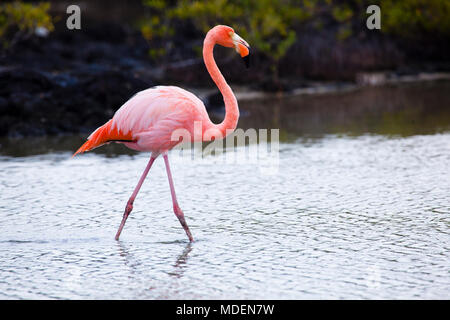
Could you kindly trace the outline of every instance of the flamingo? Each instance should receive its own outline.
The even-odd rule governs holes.
[[[112,142],[121,143],[131,149],[144,152],[152,152],[149,161],[126,205],[122,220],[114,239],[118,240],[127,219],[132,210],[135,199],[145,179],[155,160],[159,155],[163,155],[171,193],[174,213],[183,227],[190,242],[194,240],[185,219],[184,214],[178,204],[168,158],[168,151],[181,142],[181,139],[173,139],[172,134],[177,130],[186,130],[190,135],[192,141],[209,141],[222,138],[234,131],[237,125],[239,114],[238,104],[235,96],[218,68],[213,56],[213,49],[216,44],[226,47],[234,48],[244,60],[248,68],[249,56],[249,44],[234,32],[233,28],[223,25],[218,25],[209,30],[204,40],[203,47],[203,57],[207,70],[223,96],[226,114],[224,120],[219,124],[214,124],[210,119],[203,103],[197,96],[181,88],[174,86],[157,86],[139,92],[122,105],[110,120],[98,128],[88,137],[86,142],[75,152],[73,156],[86,152],[105,144]],[[194,134],[194,124],[198,129],[199,123],[203,134]]]

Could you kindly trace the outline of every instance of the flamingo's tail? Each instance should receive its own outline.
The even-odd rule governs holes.
[[[116,128],[112,129],[112,119],[97,129],[89,136],[87,141],[74,153],[72,157],[80,153],[83,153],[89,151],[102,145],[109,142],[116,141],[129,142],[133,142],[131,131],[127,134],[123,134],[121,131]]]

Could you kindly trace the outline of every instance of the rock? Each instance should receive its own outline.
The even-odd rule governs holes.
[[[90,70],[83,70],[73,71],[63,76],[20,68],[14,68],[0,72],[0,83],[1,97],[0,101],[1,135],[18,136],[88,132],[93,130],[111,118],[116,110],[133,95],[138,91],[149,88],[152,84],[123,71],[110,71],[102,70],[94,72]]]

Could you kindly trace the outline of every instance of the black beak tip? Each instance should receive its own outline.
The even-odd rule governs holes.
[[[246,66],[246,68],[249,68],[250,66],[250,55],[248,55],[242,58]]]

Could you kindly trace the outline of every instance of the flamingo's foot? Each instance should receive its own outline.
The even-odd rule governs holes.
[[[188,236],[190,242],[194,242],[194,240],[187,224],[184,217],[184,214],[177,204],[174,207],[175,216],[176,215],[185,231],[187,236]]]
[[[133,208],[133,201],[128,200],[123,217],[120,225],[115,237],[115,240],[119,240],[120,235],[127,219]]]

